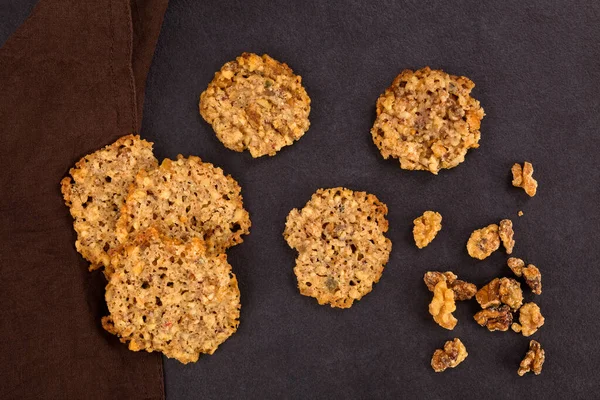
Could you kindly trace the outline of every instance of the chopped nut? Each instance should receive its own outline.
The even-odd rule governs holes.
[[[528,372],[533,371],[535,375],[539,375],[541,373],[542,369],[545,359],[545,351],[541,348],[541,344],[535,340],[531,340],[529,345],[529,349],[525,357],[521,362],[518,371],[518,375],[521,376]]]
[[[524,215],[523,211],[519,210],[518,212],[518,216],[520,217]]]
[[[424,276],[424,281],[430,291],[433,291],[437,283],[442,280],[446,280],[448,286],[454,291],[455,299],[459,301],[471,299],[476,293],[477,289],[476,285],[460,280],[458,280],[456,275],[449,271],[445,272],[429,271]]]
[[[499,293],[501,301],[516,311],[521,307],[523,300],[523,294],[519,282],[511,278],[501,278],[500,280]]]
[[[468,355],[466,348],[462,342],[457,337],[452,341],[447,341],[445,344],[443,349],[437,349],[434,353],[431,361],[431,365],[435,372],[442,372],[448,368],[454,368],[464,360]]]
[[[500,221],[499,228],[499,236],[506,250],[506,254],[511,254],[514,248],[515,242],[513,238],[514,234],[513,225],[512,221],[508,219],[504,219]]]
[[[539,295],[542,293],[541,273],[537,267],[533,264],[529,264],[526,268],[523,269],[523,275],[525,279],[526,283],[531,289],[534,294]]]
[[[513,186],[523,188],[527,194],[531,197],[535,196],[537,190],[538,184],[536,180],[532,176],[533,172],[533,168],[532,164],[528,162],[524,162],[523,167],[517,163],[513,165],[512,170],[513,180],[512,182]]]
[[[540,307],[533,303],[527,303],[520,308],[520,312],[519,319],[520,324],[514,323],[511,326],[514,332],[520,332],[526,337],[530,336],[538,330],[544,324],[545,320],[541,313]]]
[[[516,276],[519,277],[523,276],[525,279],[527,285],[531,288],[532,292],[538,295],[542,293],[541,273],[538,268],[534,264],[530,264],[525,268],[525,264],[523,260],[516,258],[510,257],[507,262],[508,265]]]
[[[512,257],[507,260],[507,264],[509,267],[517,277],[521,277],[522,276],[522,272],[525,265],[524,261],[521,259],[514,257]]]
[[[486,258],[499,248],[500,245],[499,228],[497,224],[491,224],[486,227],[474,231],[469,238],[467,245],[467,249],[470,256],[477,259],[482,260]]]
[[[458,321],[452,314],[456,309],[454,292],[452,289],[448,288],[445,280],[441,280],[434,286],[433,298],[429,306],[429,312],[433,317],[435,322],[446,329],[451,330],[455,327]]]
[[[420,249],[426,247],[435,237],[442,227],[441,222],[443,217],[439,213],[431,211],[425,211],[423,215],[417,218],[413,221],[414,225],[413,234],[416,245]]]
[[[489,331],[507,331],[510,327],[513,320],[513,316],[508,305],[503,305],[499,307],[492,307],[482,310],[475,314],[474,318],[479,325],[486,326]]]
[[[521,306],[523,299],[522,291],[520,287],[520,283],[513,279],[509,278],[495,278],[477,292],[476,299],[482,308],[496,307],[503,303],[508,305],[514,310],[516,310]]]

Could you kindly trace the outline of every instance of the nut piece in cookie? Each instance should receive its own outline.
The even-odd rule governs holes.
[[[442,227],[441,222],[443,217],[439,213],[431,211],[425,211],[423,215],[417,218],[413,221],[414,225],[413,234],[416,245],[420,249],[426,247],[436,236]]]
[[[523,167],[519,164],[515,163],[511,169],[513,177],[512,184],[514,186],[523,188],[527,194],[531,197],[535,196],[537,190],[538,184],[536,180],[532,176],[533,172],[533,168],[532,164],[528,162],[524,162]]]
[[[482,308],[496,307],[501,305],[502,303],[510,306],[514,311],[521,307],[523,299],[522,291],[520,287],[520,283],[513,279],[509,278],[495,278],[477,292],[476,299]]]
[[[193,156],[186,158],[179,155],[176,161],[165,159],[157,169],[139,172],[131,188],[117,224],[117,238],[124,243],[129,236],[150,227],[155,227],[166,236],[184,241],[196,236],[205,242],[208,253],[216,255],[222,253],[226,249],[242,242],[242,236],[248,234],[251,223],[248,212],[244,209],[240,186],[232,177],[223,173],[222,169],[204,162],[200,158]]]
[[[545,359],[545,352],[542,348],[540,343],[534,340],[530,340],[529,349],[524,358],[521,362],[518,371],[518,375],[522,376],[528,372],[532,371],[535,375],[539,375],[542,371],[542,369]]]
[[[533,334],[544,324],[545,320],[541,313],[539,306],[534,303],[530,302],[522,306],[519,311],[519,323],[513,323],[511,327],[515,332],[520,332],[526,337],[530,336]]]
[[[455,296],[455,300],[462,301],[471,299],[476,294],[477,290],[476,285],[457,279],[458,277],[450,271],[444,272],[430,271],[425,273],[424,277],[424,281],[428,289],[433,292],[435,287],[440,280],[445,280],[447,284],[454,292]]]
[[[467,249],[470,256],[477,259],[482,260],[486,258],[499,248],[500,244],[499,227],[495,224],[491,224],[486,227],[474,231],[471,235],[467,243]]]
[[[466,348],[462,342],[457,337],[454,340],[446,342],[443,349],[437,349],[434,353],[431,361],[431,365],[435,372],[442,372],[448,368],[454,368],[463,361],[468,355]]]
[[[204,245],[200,239],[192,238],[186,243],[160,236],[157,231],[151,228],[137,236],[133,241],[129,241],[112,255],[111,262],[112,271],[105,296],[110,314],[101,321],[106,330],[118,336],[123,343],[129,343],[129,349],[135,351],[158,351],[183,363],[195,362],[201,353],[212,354],[218,346],[237,330],[240,308],[240,295],[237,282],[225,255],[209,256],[205,254]]]
[[[285,63],[281,63],[266,55],[261,56],[251,53],[244,53],[233,61],[227,63],[217,72],[205,91],[201,94],[199,106],[200,114],[213,128],[219,140],[229,149],[240,152],[248,149],[254,158],[267,155],[272,156],[283,147],[290,145],[304,135],[309,127],[310,100],[301,82],[301,77],[295,74]]]
[[[372,290],[373,284],[378,282],[389,257],[392,245],[390,240],[383,235],[388,231],[387,207],[373,195],[340,187],[328,189],[319,189],[301,210],[293,209],[288,215],[283,235],[289,246],[298,251],[294,270],[301,294],[316,298],[320,305],[329,304],[333,307],[347,308]]]
[[[152,143],[142,140],[139,136],[130,135],[119,138],[116,142],[82,158],[69,172],[72,177],[65,177],[61,182],[61,190],[66,204],[69,208],[74,221],[74,228],[77,233],[76,249],[84,258],[91,262],[90,271],[109,264],[110,260],[109,252],[119,245],[115,231],[121,208],[126,198],[129,185],[133,182],[136,174],[142,169],[151,169],[156,167],[157,161],[152,152]]]
[[[529,286],[534,294],[540,295],[542,292],[541,272],[539,270],[535,265],[529,264],[526,268],[524,261],[518,258],[510,257],[507,262],[508,265],[516,276],[519,277],[523,276],[527,285]]]
[[[407,70],[402,71],[378,99],[376,107],[376,119],[371,131],[373,140],[386,160],[390,157],[399,159],[401,168],[409,170],[424,170],[436,174],[442,169],[454,168],[463,161],[468,150],[479,146],[480,132],[480,122],[484,115],[484,111],[477,100],[471,97],[470,93],[476,84],[466,77],[450,75],[442,71],[426,67],[416,71]]]
[[[490,331],[508,331],[513,321],[513,316],[508,305],[503,305],[499,307],[491,307],[480,311],[473,316],[475,320],[479,325],[484,326]]]
[[[439,325],[448,330],[453,330],[458,321],[452,314],[456,309],[454,291],[448,287],[445,280],[440,280],[435,286],[433,292],[433,298],[429,306],[429,312],[433,317],[434,321]]]
[[[513,224],[510,219],[502,219],[499,224],[499,236],[505,249],[507,254],[512,254],[513,249],[515,244],[514,235]]]

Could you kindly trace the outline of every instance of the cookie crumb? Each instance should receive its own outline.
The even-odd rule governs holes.
[[[499,236],[505,249],[507,254],[512,254],[513,249],[515,244],[514,235],[513,224],[510,219],[502,219],[499,224]]]
[[[458,321],[452,314],[456,309],[454,291],[447,286],[446,280],[440,280],[435,286],[433,292],[433,298],[429,306],[429,311],[436,323],[446,329],[453,330]]]
[[[467,249],[470,256],[477,259],[482,260],[486,258],[499,248],[500,244],[499,227],[495,224],[491,224],[486,227],[474,231],[471,235],[467,243]]]
[[[442,372],[449,368],[454,368],[463,361],[465,360],[468,354],[464,345],[457,337],[451,341],[446,342],[443,349],[438,349],[435,351],[431,360],[431,366],[435,372]]]
[[[529,349],[525,357],[521,362],[518,371],[518,375],[522,376],[528,372],[534,372],[535,375],[539,375],[542,371],[542,369],[545,359],[545,352],[542,348],[540,343],[534,340],[530,340]]]
[[[539,306],[532,302],[524,305],[520,308],[519,313],[519,323],[513,323],[511,327],[515,332],[522,333],[526,337],[530,336],[536,332],[544,323],[545,319],[542,315]]]
[[[523,211],[519,210],[518,212],[518,216],[520,217],[524,215]]]
[[[513,176],[512,185],[516,187],[520,187],[524,189],[527,194],[531,197],[535,196],[538,187],[538,183],[532,176],[533,172],[533,168],[532,164],[528,162],[524,162],[523,166],[517,163],[514,164],[511,170]]]
[[[438,212],[430,211],[425,211],[422,216],[418,217],[412,222],[414,223],[413,234],[416,245],[419,249],[426,247],[436,236],[442,227],[442,216]]]

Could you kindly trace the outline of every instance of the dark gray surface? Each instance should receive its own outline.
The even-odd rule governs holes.
[[[229,251],[229,259],[240,282],[242,305],[240,329],[211,356],[204,356],[192,366],[165,359],[168,399],[277,398],[592,398],[598,396],[599,320],[599,196],[600,172],[597,165],[600,87],[600,3],[559,1],[509,2],[443,1],[259,2],[174,1],[169,5],[148,83],[142,135],[155,142],[158,157],[195,154],[220,166],[240,182],[253,225],[246,242]],[[285,218],[293,207],[302,207],[317,188],[342,186],[374,193],[388,205],[392,254],[379,285],[349,310],[330,309],[298,294],[293,270],[295,254],[282,239]],[[485,108],[480,149],[472,150],[460,167],[434,175],[401,170],[395,161],[383,161],[368,133],[374,120],[376,99],[402,69],[428,66],[471,77],[477,85],[473,93]],[[197,112],[198,98],[221,65],[245,51],[266,53],[289,64],[302,77],[312,101],[311,128],[300,141],[272,157],[256,158],[226,150]],[[530,340],[512,332],[488,332],[471,319],[478,307],[475,301],[457,304],[459,324],[452,333],[437,326],[427,312],[430,295],[421,279],[425,270],[447,268],[480,285],[499,275],[511,276],[501,250],[482,262],[470,258],[464,247],[472,230],[511,217],[516,228],[516,255],[539,266],[543,274],[544,293],[536,299],[547,322],[532,338],[540,340],[548,355],[542,375],[519,377],[516,372]],[[411,238],[412,219],[428,208],[442,212],[444,229],[429,247],[418,251]],[[457,369],[435,374],[429,364],[433,351],[453,336],[462,338],[470,355]],[[511,164],[531,160],[541,186],[533,199],[509,184]],[[527,300],[535,299],[527,289]]]
[[[16,29],[19,26],[23,23],[30,13],[38,0],[0,0],[0,48],[5,43],[8,38]]]
[[[596,398],[600,389],[597,377],[600,285],[599,185],[600,171],[596,163],[600,120],[600,3],[592,1],[479,2],[473,1],[305,2],[171,1],[149,78],[142,135],[154,142],[158,157],[194,154],[220,166],[240,182],[254,227],[244,243],[229,251],[229,259],[240,282],[242,309],[240,329],[211,356],[203,356],[196,365],[184,365],[165,359],[167,398],[171,399],[282,398]],[[381,281],[370,294],[347,311],[318,306],[314,299],[298,295],[292,270],[295,254],[281,238],[285,219],[291,208],[303,206],[317,188],[339,186],[372,192],[388,205],[393,251]],[[470,151],[465,163],[436,177],[428,173],[402,171],[394,161],[384,161],[370,139],[376,98],[402,69],[427,66],[470,77],[477,85],[474,94],[485,108],[480,149]],[[301,76],[312,99],[311,128],[300,141],[271,158],[256,159],[225,149],[196,111],[198,98],[220,66],[244,51],[265,52],[287,63]],[[437,326],[426,311],[430,296],[421,279],[426,270],[447,268],[480,285],[499,275],[511,276],[501,250],[483,262],[469,258],[464,247],[470,231],[506,217],[514,219],[516,233],[516,255],[539,266],[543,274],[544,292],[539,298],[525,292],[540,305],[547,322],[534,336],[548,352],[543,375],[518,377],[516,371],[530,340],[514,333],[487,332],[471,319],[478,307],[475,301],[457,304],[459,324],[452,333]],[[453,336],[462,338],[470,355],[458,368],[436,375],[428,365],[433,351]],[[444,218],[444,228],[429,247],[417,251],[411,238],[412,219],[427,209],[439,210]],[[540,188],[533,200],[510,184],[510,165],[527,159],[533,163]],[[12,16],[2,13],[2,35]]]

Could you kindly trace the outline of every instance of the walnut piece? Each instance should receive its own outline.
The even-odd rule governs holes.
[[[462,280],[458,280],[456,275],[449,271],[445,272],[430,271],[424,274],[424,281],[430,291],[433,291],[438,282],[442,280],[446,280],[447,284],[454,292],[455,296],[455,300],[461,301],[470,299],[477,293],[477,287],[473,284]]]
[[[516,187],[520,187],[524,189],[527,194],[531,197],[535,196],[537,190],[538,184],[536,180],[532,176],[533,172],[533,168],[532,164],[528,162],[524,162],[523,167],[519,164],[515,163],[511,169],[513,177],[512,184]]]
[[[436,323],[446,329],[451,330],[455,327],[458,321],[452,314],[456,309],[454,291],[448,287],[445,280],[440,280],[435,286],[433,292],[433,298],[429,306],[429,311]]]
[[[476,230],[472,233],[467,243],[467,249],[470,256],[477,259],[482,260],[486,258],[499,248],[500,245],[499,228],[497,224],[491,224],[486,227]]]
[[[479,290],[476,294],[476,299],[482,308],[496,307],[503,303],[508,305],[514,310],[520,309],[523,299],[523,295],[520,287],[520,283],[513,279],[509,278],[495,278]]]
[[[511,328],[516,332],[520,332],[526,337],[530,336],[538,330],[544,324],[545,320],[541,313],[539,306],[532,302],[524,305],[520,308],[519,323],[513,323]]]
[[[431,360],[431,365],[435,372],[442,372],[448,368],[454,368],[463,361],[468,355],[466,348],[462,342],[457,337],[454,340],[446,342],[443,349],[438,349],[435,351]]]
[[[439,213],[431,211],[425,211],[422,216],[417,218],[412,222],[414,223],[413,234],[416,245],[419,249],[426,247],[436,236],[442,227],[441,222],[443,217]]]
[[[529,345],[529,349],[525,357],[521,362],[518,371],[518,375],[521,376],[528,372],[533,371],[535,375],[539,375],[541,373],[542,369],[545,359],[545,351],[541,348],[541,344],[535,340],[531,340]]]
[[[516,276],[519,277],[524,276],[526,283],[531,289],[534,294],[540,295],[542,292],[541,273],[538,268],[534,264],[529,264],[525,269],[525,265],[524,261],[518,258],[512,257],[508,259],[507,264],[511,269]]]
[[[474,319],[481,326],[485,326],[490,331],[507,331],[510,327],[513,321],[513,316],[510,310],[510,306],[505,305],[498,307],[492,307],[482,310],[475,314]]]
[[[502,219],[499,224],[499,236],[505,249],[507,254],[511,254],[515,245],[513,225],[512,221],[509,219]]]

